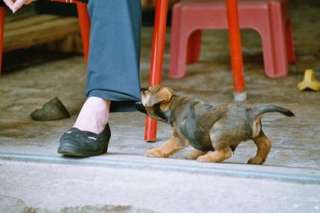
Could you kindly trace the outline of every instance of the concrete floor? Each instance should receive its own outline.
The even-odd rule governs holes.
[[[263,120],[265,132],[273,140],[273,147],[265,166],[258,167],[243,165],[256,151],[253,142],[244,143],[238,148],[234,156],[224,164],[210,165],[182,160],[187,150],[176,155],[171,159],[151,159],[143,157],[145,150],[158,145],[170,136],[170,128],[163,124],[159,125],[158,137],[160,143],[148,144],[143,141],[144,117],[141,113],[114,113],[111,117],[112,136],[109,154],[90,160],[73,160],[61,158],[56,152],[59,136],[72,125],[84,99],[83,94],[85,78],[85,68],[79,55],[58,60],[53,57],[40,57],[29,62],[29,66],[14,71],[6,72],[0,79],[0,167],[1,171],[0,180],[0,201],[18,210],[19,205],[40,208],[39,212],[54,208],[82,206],[90,209],[90,205],[99,204],[107,212],[176,212],[180,204],[181,212],[207,212],[214,207],[221,211],[230,212],[239,212],[236,205],[240,203],[243,211],[253,212],[260,201],[273,200],[272,206],[264,202],[257,212],[320,212],[320,154],[320,109],[320,93],[297,91],[297,83],[302,80],[304,68],[314,68],[320,80],[320,30],[320,4],[316,1],[305,4],[293,0],[294,6],[291,11],[295,30],[294,34],[298,58],[298,64],[290,66],[290,72],[288,78],[270,79],[264,76],[259,38],[256,33],[244,30],[245,73],[249,103],[275,103],[289,108],[296,114],[296,118],[288,118],[275,114],[266,115]],[[196,96],[210,103],[226,103],[232,101],[232,83],[229,64],[226,31],[209,31],[204,33],[202,54],[200,62],[189,66],[186,78],[179,80],[171,80],[166,77],[169,56],[166,52],[164,68],[165,72],[163,84],[172,87],[181,93]],[[72,114],[72,118],[60,121],[48,122],[35,122],[30,119],[29,114],[44,103],[56,96],[60,98]],[[151,28],[144,28],[141,64],[143,85],[147,85],[147,72],[148,68]],[[119,192],[114,199],[98,198],[111,192],[118,187],[104,189],[97,193],[93,191],[104,181],[98,176],[119,185]],[[71,195],[82,194],[81,190],[93,192],[92,199],[86,199],[84,195],[75,196],[69,204],[61,198],[63,192]],[[196,191],[190,186],[186,189],[182,189],[184,178],[189,178],[186,184],[198,183],[198,175],[206,183],[213,181],[216,185],[200,184]],[[124,186],[120,185],[129,181],[124,177],[132,177],[136,184],[128,186],[130,192],[139,194],[136,199],[133,194],[126,198]],[[207,202],[205,196],[214,197],[214,187],[219,191],[218,200]],[[229,188],[235,202],[223,200]],[[157,183],[166,188],[174,187],[167,194],[156,187]],[[185,197],[182,192],[191,193],[200,193],[198,200],[192,196]],[[256,186],[249,190],[246,196],[237,191],[248,190],[247,186],[252,183]],[[150,190],[155,197],[153,202],[146,202]],[[184,199],[176,203],[165,198],[166,196]],[[124,207],[118,211],[107,205],[120,205]],[[41,199],[51,193],[55,199]],[[64,191],[63,188],[71,182],[75,184]],[[224,209],[218,204],[226,204],[231,209]],[[261,195],[259,187],[265,191],[265,197]],[[151,178],[139,180],[144,175]],[[245,198],[254,201],[244,203]],[[165,184],[161,180],[168,178]],[[90,182],[94,188],[90,190]],[[33,193],[35,189],[40,193]],[[175,194],[180,190],[181,194]],[[111,176],[105,175],[104,171]]]

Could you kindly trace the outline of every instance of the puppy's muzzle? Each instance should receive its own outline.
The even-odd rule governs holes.
[[[135,108],[138,109],[136,110],[142,113],[147,114],[147,112],[143,104],[141,103],[143,102],[136,102],[135,104]]]

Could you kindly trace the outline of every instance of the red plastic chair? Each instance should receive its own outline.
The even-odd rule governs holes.
[[[286,76],[288,72],[288,62],[293,64],[296,60],[293,43],[291,24],[287,9],[288,7],[288,0],[239,0],[239,22],[241,28],[250,28],[258,31],[262,39],[263,53],[264,57],[265,73],[270,77],[279,77]],[[171,40],[171,50],[170,54],[171,58],[169,76],[176,79],[181,78],[186,75],[186,64],[198,61],[200,55],[201,37],[201,30],[206,29],[224,29],[228,28],[227,13],[225,5],[223,0],[182,0],[174,6]]]

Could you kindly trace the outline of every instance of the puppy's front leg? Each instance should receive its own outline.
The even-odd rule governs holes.
[[[153,157],[166,158],[173,154],[182,149],[186,146],[186,144],[183,139],[182,139],[175,133],[174,133],[171,138],[160,146],[159,147],[148,150],[145,154],[147,157]]]

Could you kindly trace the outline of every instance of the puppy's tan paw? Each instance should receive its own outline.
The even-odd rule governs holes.
[[[264,163],[265,160],[260,157],[254,157],[248,160],[248,164],[260,165]]]
[[[156,148],[148,150],[147,150],[145,154],[145,156],[149,157],[162,158],[166,158],[167,156],[160,150],[162,149]]]

